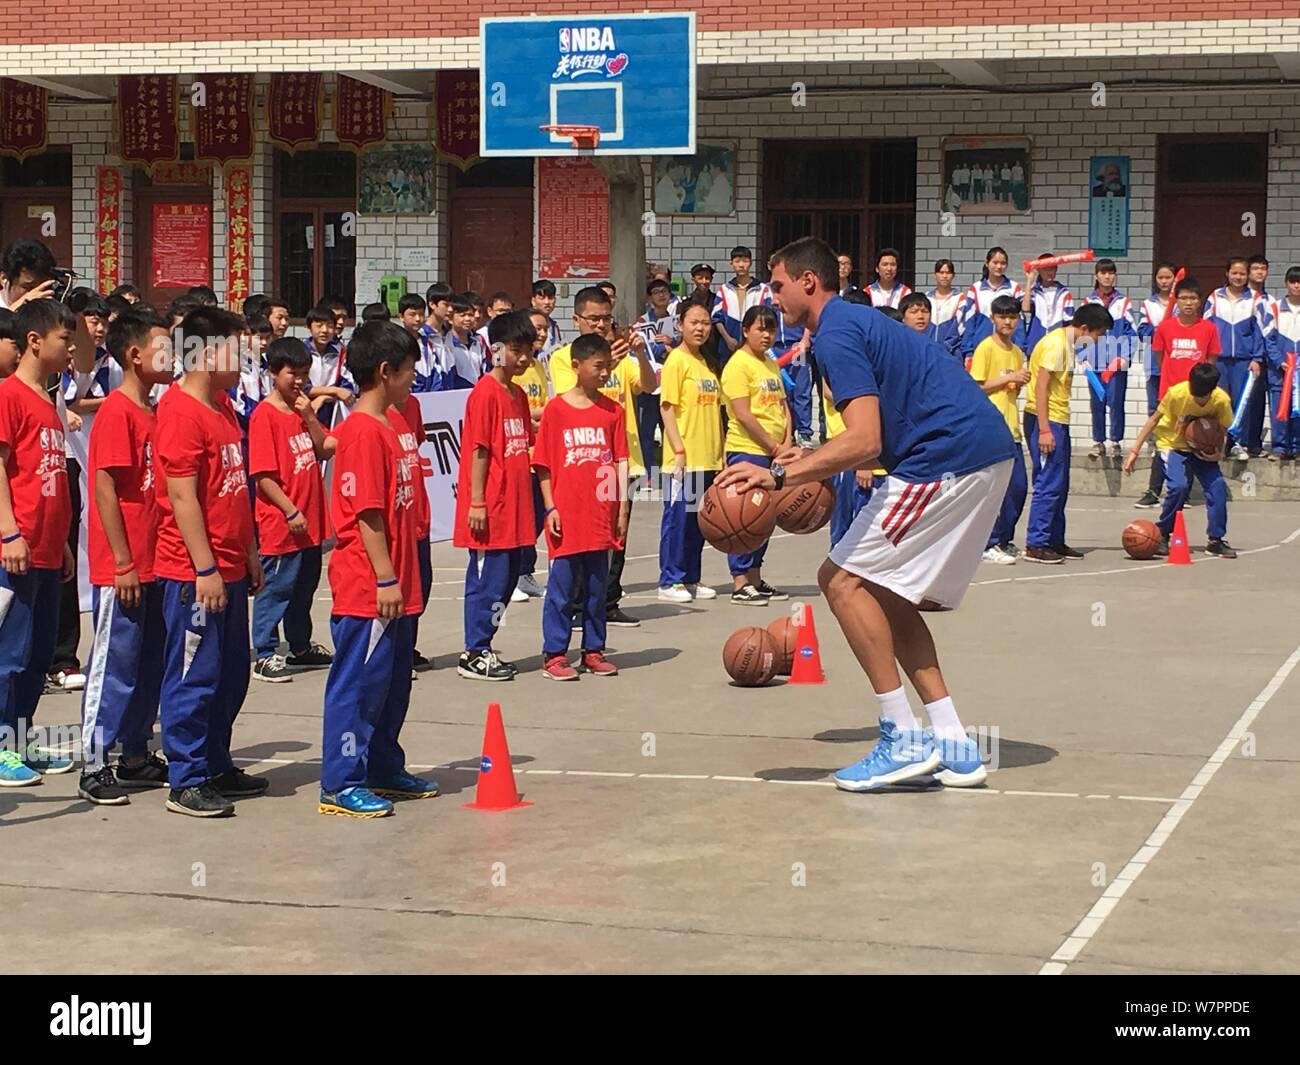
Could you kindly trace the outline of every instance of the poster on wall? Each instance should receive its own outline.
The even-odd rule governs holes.
[[[101,166],[97,168],[96,187],[96,256],[98,284],[101,295],[108,295],[121,281],[120,234],[119,230],[122,177],[120,170],[114,167]]]
[[[1092,156],[1089,169],[1089,232],[1088,245],[1098,257],[1122,257],[1128,255],[1129,235],[1129,192],[1130,158],[1126,156]]]
[[[941,144],[941,182],[942,210],[965,216],[988,216],[1022,214],[1031,209],[1031,140],[1025,137],[946,137]]]
[[[153,208],[152,253],[151,268],[152,286],[159,288],[183,288],[211,284],[211,203],[154,203]]]
[[[735,161],[735,148],[732,144],[700,144],[694,156],[654,156],[654,212],[661,215],[697,215],[724,216],[734,213]]]
[[[552,279],[604,278],[609,274],[609,185],[587,158],[561,157],[539,157],[537,185],[538,212],[537,249],[540,277]]]
[[[365,152],[361,159],[360,176],[359,212],[364,215],[432,214],[434,208],[433,187],[433,147],[424,143],[391,144]]]

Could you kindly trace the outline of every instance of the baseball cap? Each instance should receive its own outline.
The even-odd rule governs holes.
[[[690,274],[693,276],[699,273],[706,273],[713,275],[715,271],[713,267],[707,264],[700,263],[695,265],[690,268]]]

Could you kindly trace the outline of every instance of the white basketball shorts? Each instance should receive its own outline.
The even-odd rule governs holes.
[[[929,483],[910,483],[889,475],[828,555],[834,565],[894,592],[914,604],[949,609],[957,607],[976,572],[1009,483],[1012,463],[1008,460],[967,475]]]

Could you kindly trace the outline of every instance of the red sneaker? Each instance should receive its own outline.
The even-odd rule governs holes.
[[[582,652],[581,661],[581,670],[599,676],[613,676],[618,674],[618,668],[605,659],[603,652],[598,651]]]
[[[561,654],[546,657],[543,666],[542,675],[548,679],[563,681],[573,681],[578,679],[578,672],[569,664],[565,655]]]

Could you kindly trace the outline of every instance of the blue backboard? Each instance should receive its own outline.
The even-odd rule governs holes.
[[[695,65],[695,15],[691,14],[604,15],[563,17],[487,18],[481,20],[480,153],[483,157],[573,155],[571,139],[538,128],[545,125],[593,125],[601,129],[596,155],[694,155],[696,100]]]

